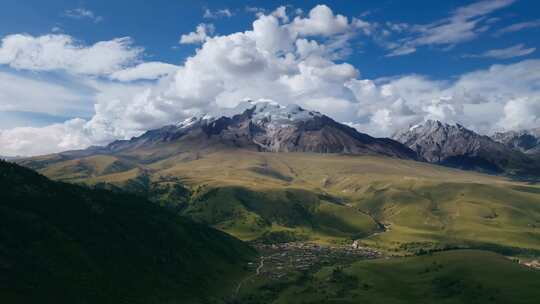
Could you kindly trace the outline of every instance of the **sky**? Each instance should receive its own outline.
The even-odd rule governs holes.
[[[0,12],[0,156],[30,156],[100,145],[138,135],[146,130],[181,121],[190,116],[224,111],[247,99],[272,99],[284,105],[294,103],[309,109],[319,111],[373,136],[391,136],[394,132],[429,119],[461,124],[482,134],[540,127],[540,2],[530,0],[426,1],[259,1],[60,1],[2,0]]]

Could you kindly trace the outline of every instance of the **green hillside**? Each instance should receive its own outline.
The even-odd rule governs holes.
[[[397,250],[402,249],[413,252],[424,249],[440,249],[447,247],[467,245],[469,247],[491,249],[505,254],[540,253],[540,196],[536,187],[449,182],[410,183],[386,185],[376,185],[366,190],[356,204],[358,208],[365,210],[379,220],[389,226],[388,231],[368,239],[365,243]]]
[[[0,267],[0,298],[2,303],[188,303],[212,302],[229,296],[235,282],[246,274],[245,266],[255,253],[250,247],[226,234],[189,220],[136,196],[101,190],[91,190],[84,187],[51,181],[44,177],[20,166],[2,161],[0,165]]]
[[[75,177],[81,167],[71,166],[73,160],[58,162],[51,156],[23,161],[51,178],[103,187],[124,189],[141,194],[160,204],[172,206],[180,212],[245,240],[252,240],[279,231],[289,231],[295,238],[327,243],[347,242],[360,237],[365,244],[399,254],[456,247],[484,248],[508,254],[536,254],[540,249],[540,187],[499,177],[459,170],[418,162],[384,157],[302,153],[265,153],[233,149],[204,154],[186,153],[160,159],[148,159],[146,154],[136,155],[114,155],[119,163],[136,162],[138,167],[105,174],[96,173]],[[89,164],[100,158],[107,163],[111,162],[108,156],[93,156],[91,160],[81,159],[80,163]],[[383,223],[389,229],[380,234]],[[100,172],[103,164],[91,172]]]
[[[266,303],[282,304],[289,303],[302,303],[306,304],[329,303],[404,304],[408,303],[429,304],[435,303],[450,304],[486,303],[495,304],[529,304],[537,303],[540,296],[540,272],[520,265],[502,256],[484,251],[460,250],[437,253],[427,256],[360,261],[349,265],[333,265],[303,274],[292,274],[282,281],[278,282],[258,277],[246,283],[238,301],[245,304]]]
[[[289,231],[296,237],[300,239],[309,239],[323,242],[334,239],[343,238],[347,239],[363,237],[379,229],[375,221],[367,215],[357,210],[334,201],[332,197],[324,196],[315,192],[295,188],[281,189],[270,189],[263,191],[258,191],[243,187],[228,186],[224,187],[206,189],[195,194],[182,213],[196,220],[209,224],[243,239],[253,240],[266,234],[281,231]]]

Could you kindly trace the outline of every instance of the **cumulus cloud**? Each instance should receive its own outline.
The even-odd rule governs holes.
[[[135,66],[120,70],[113,73],[109,76],[112,79],[126,82],[138,80],[153,80],[161,78],[173,73],[177,70],[178,66],[161,62],[145,62]]]
[[[489,58],[502,59],[506,59],[524,56],[528,55],[532,53],[537,49],[533,47],[531,48],[525,48],[525,44],[519,44],[506,48],[489,50],[480,54],[472,54],[462,56],[468,58]]]
[[[8,130],[0,130],[0,142],[2,145],[1,152],[3,155],[14,156],[21,155],[19,156],[54,153],[63,150],[71,150],[90,145],[92,143],[86,135],[81,130],[86,122],[82,119],[76,118],[61,124],[55,124],[40,128],[30,127],[19,127]]]
[[[124,83],[106,81],[102,78],[85,81],[85,85],[95,90],[94,115],[90,118],[42,129],[23,129],[25,136],[15,136],[15,130],[5,130],[0,137],[0,154],[37,154],[96,144],[104,144],[115,139],[126,138],[140,134],[146,130],[181,121],[189,116],[208,112],[218,114],[246,99],[272,99],[283,104],[293,103],[328,114],[339,121],[347,122],[362,131],[377,136],[389,136],[395,131],[430,118],[459,123],[484,133],[503,128],[511,128],[532,125],[538,121],[538,112],[532,107],[540,98],[540,60],[531,60],[505,65],[495,65],[487,69],[465,74],[448,81],[437,81],[421,75],[411,75],[382,79],[362,79],[360,71],[346,61],[343,51],[355,34],[365,34],[359,22],[334,13],[327,6],[316,6],[304,17],[290,17],[285,8],[259,15],[249,30],[206,38],[199,48],[179,66],[155,66],[149,64],[118,69],[107,75],[118,80],[145,79],[160,78],[153,82]],[[14,139],[34,136],[50,138],[50,145],[40,151],[38,146],[30,148]],[[459,12],[466,19],[477,13],[465,9]],[[71,139],[67,142],[56,140],[62,132]],[[512,123],[523,113],[527,110],[520,123]]]
[[[138,60],[143,50],[132,46],[132,40],[127,37],[98,42],[90,46],[83,45],[74,40],[71,36],[59,34],[44,35],[36,37],[23,34],[15,34],[4,37],[0,46],[0,65],[7,65],[16,69],[38,71],[51,71],[60,70],[75,74],[98,75],[106,75],[122,69]]]
[[[521,97],[508,101],[504,107],[504,117],[497,123],[501,128],[506,130],[519,129],[530,129],[540,127],[540,97],[537,96],[533,97]]]
[[[187,34],[182,35],[180,40],[179,43],[184,44],[197,44],[205,42],[214,33],[215,29],[215,28],[213,24],[208,24],[202,23],[197,26],[195,31]]]
[[[388,136],[394,131],[431,118],[448,122],[458,122],[481,133],[489,133],[502,129],[507,130],[519,128],[533,127],[540,115],[531,105],[538,104],[540,96],[540,88],[537,84],[540,80],[540,60],[528,60],[508,65],[493,65],[489,69],[463,74],[454,81],[437,81],[417,75],[412,75],[380,81],[366,80],[351,80],[345,85],[350,88],[359,104],[358,119],[355,123],[360,130],[382,136]],[[509,83],[508,79],[520,79]],[[526,113],[525,108],[529,109]]]
[[[319,35],[328,36],[343,33],[349,30],[351,25],[349,22],[348,18],[340,14],[334,15],[333,11],[326,5],[318,5],[309,11],[309,15],[305,18],[298,16],[292,21],[291,27],[295,32],[302,36],[308,36]]]

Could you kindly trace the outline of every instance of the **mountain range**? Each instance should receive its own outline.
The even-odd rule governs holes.
[[[55,181],[13,164],[0,163],[0,218],[4,224],[0,232],[8,247],[0,246],[0,278],[0,295],[19,304],[27,293],[43,302],[51,302],[66,290],[65,301],[78,304],[77,298],[102,303],[298,303],[308,295],[310,303],[325,303],[334,298],[348,304],[370,299],[375,303],[445,302],[474,303],[535,303],[537,273],[500,255],[533,258],[540,256],[540,187],[532,181],[525,183],[516,179],[537,175],[536,154],[476,133],[460,125],[429,120],[397,134],[392,139],[371,137],[315,111],[263,101],[245,103],[224,116],[201,115],[104,146],[16,160]],[[278,263],[287,260],[300,268],[307,259],[320,257],[322,247],[349,250],[353,242],[389,257],[375,260],[341,260],[300,271]],[[254,261],[255,252],[247,244],[271,244],[268,252],[261,249],[259,263]],[[513,277],[512,284],[498,279],[500,275]],[[303,251],[307,242],[317,253]],[[297,242],[299,249],[293,249],[285,242]]]
[[[540,177],[540,159],[537,155],[540,140],[539,131],[497,133],[492,137],[481,135],[458,124],[448,124],[438,121],[430,120],[397,133],[390,138],[374,138],[318,112],[306,110],[296,105],[284,106],[272,101],[244,101],[227,116],[202,115],[189,118],[179,123],[148,131],[139,136],[126,140],[117,140],[103,147],[93,147],[83,150],[62,152],[48,157],[27,159],[20,162],[38,170],[49,163],[96,155],[122,156],[124,160],[115,162],[108,170],[132,169],[136,163],[149,163],[172,157],[187,159],[194,159],[202,155],[222,150],[240,149],[261,152],[294,152],[359,155],[375,155],[430,162],[435,164],[493,174],[502,174],[519,178],[535,179]]]
[[[527,130],[515,131],[501,132],[495,133],[492,137],[494,140],[503,144],[512,149],[515,149],[527,154],[532,155],[540,155],[540,127],[535,129]]]
[[[492,210],[498,206],[530,201],[530,205],[516,205],[512,207],[527,215],[526,223],[535,226],[536,204],[535,189],[519,189],[502,176],[525,178],[539,173],[537,163],[528,155],[460,126],[431,121],[412,127],[391,139],[370,137],[319,113],[296,106],[282,106],[273,102],[246,102],[228,116],[203,115],[147,132],[133,139],[116,141],[106,146],[24,159],[18,162],[54,179],[117,191],[128,191],[170,208],[199,222],[210,225],[245,240],[254,240],[279,231],[289,231],[300,239],[314,239],[327,242],[369,235],[381,230],[385,223],[391,222],[402,227],[383,234],[386,240],[377,244],[400,250],[403,234],[412,233],[407,240],[427,239],[413,231],[428,231],[436,239],[447,239],[449,230],[461,228],[453,233],[453,239],[460,244],[494,244],[526,248],[529,236],[523,235],[520,242],[509,242],[507,227],[515,225],[516,216],[503,210],[497,211],[499,221],[506,223],[489,234],[494,228],[485,220],[494,216]],[[465,205],[477,214],[469,218],[453,216]],[[479,224],[486,237],[471,239],[469,235]],[[397,216],[393,211],[404,200],[411,203],[402,206]],[[499,176],[478,174],[469,170],[494,173]],[[429,224],[422,224],[424,217],[431,219]],[[499,197],[491,197],[490,193],[499,193]],[[472,203],[482,201],[482,207]],[[523,233],[531,229],[523,227]]]
[[[433,120],[429,120],[424,123],[416,125],[395,134],[393,138],[417,152],[419,158],[432,163],[469,170],[475,170],[495,174],[505,174],[516,177],[540,177],[540,162],[531,156],[534,149],[534,144],[540,139],[530,135],[520,137],[513,133],[498,133],[492,138],[472,131],[459,124],[448,124]],[[529,148],[530,154],[525,154],[521,146]],[[525,145],[525,140],[530,140],[529,145]]]
[[[385,138],[375,138],[359,132],[355,129],[337,122],[329,117],[318,112],[306,110],[296,105],[283,106],[271,101],[248,101],[237,107],[236,111],[241,113],[228,116],[215,117],[208,115],[189,118],[180,123],[145,132],[140,136],[127,140],[115,141],[103,148],[95,147],[82,151],[74,155],[95,154],[138,154],[142,151],[150,151],[145,157],[152,158],[168,157],[174,154],[196,151],[201,153],[223,149],[240,148],[254,151],[269,152],[292,152],[333,153],[371,155],[382,155],[407,159],[416,159],[416,153],[410,149],[391,139]],[[153,151],[156,147],[160,147],[160,151]]]

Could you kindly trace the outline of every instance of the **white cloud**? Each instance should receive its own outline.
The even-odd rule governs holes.
[[[266,9],[264,8],[252,6],[246,6],[245,9],[246,12],[255,14],[258,17],[266,12]]]
[[[83,8],[77,8],[73,9],[67,10],[64,13],[65,16],[74,19],[88,19],[93,21],[96,23],[103,21],[103,17],[101,16],[96,15],[93,11]]]
[[[392,57],[406,55],[411,54],[417,51],[417,49],[416,47],[408,46],[403,46],[393,50],[384,57]]]
[[[181,121],[189,116],[205,112],[220,113],[226,108],[235,107],[242,99],[272,99],[284,104],[293,103],[328,114],[339,121],[345,121],[365,132],[377,136],[388,136],[397,130],[430,118],[462,123],[466,126],[482,132],[489,132],[497,129],[531,125],[538,121],[538,112],[532,107],[540,96],[540,60],[530,60],[508,65],[494,65],[488,69],[464,74],[451,81],[436,81],[420,75],[408,75],[384,79],[361,79],[359,70],[344,60],[343,51],[348,48],[348,41],[356,31],[363,31],[354,20],[343,19],[323,6],[317,6],[305,17],[296,17],[287,23],[281,10],[258,16],[249,30],[207,38],[191,57],[178,67],[157,65],[150,63],[113,69],[103,77],[86,79],[83,83],[94,90],[94,114],[90,119],[51,126],[44,129],[5,130],[0,137],[0,154],[36,154],[95,144],[104,144],[115,139],[128,138],[149,129]],[[49,138],[50,145],[29,147],[17,139],[33,137]],[[122,83],[104,80],[109,77],[121,80],[147,79],[157,77],[155,82]],[[58,60],[53,66],[65,67],[74,64]],[[458,13],[464,16],[472,16],[470,10],[465,9]],[[69,141],[58,140],[62,131]],[[9,64],[20,59],[9,57]],[[314,26],[307,29],[306,23]]]
[[[213,24],[208,24],[202,23],[197,26],[195,31],[187,34],[182,35],[180,40],[179,43],[184,44],[197,44],[202,43],[209,39],[214,32],[215,28]]]
[[[81,119],[73,119],[61,124],[55,124],[40,128],[28,127],[19,127],[8,130],[0,130],[0,134],[1,152],[3,155],[14,156],[20,155],[21,156],[41,154],[45,154],[74,149],[90,145],[92,143],[86,135],[82,131],[85,121]]]
[[[472,40],[477,37],[480,33],[487,31],[490,27],[491,23],[486,21],[485,16],[497,10],[511,5],[516,0],[483,0],[458,8],[448,17],[429,24],[414,25],[406,28],[410,35],[393,44],[388,45],[391,50],[388,56],[396,56],[414,53],[418,47],[430,45],[440,45],[444,46],[452,45]],[[402,31],[406,29],[399,29]]]
[[[62,70],[70,73],[92,75],[106,75],[122,69],[138,61],[143,49],[132,46],[132,40],[127,37],[98,42],[90,46],[85,46],[74,40],[71,36],[59,34],[45,35],[36,37],[23,34],[16,34],[3,37],[0,49],[0,65],[4,64],[16,69],[39,71],[49,71]]]
[[[504,108],[504,116],[497,124],[503,129],[509,130],[516,129],[530,129],[540,127],[540,96],[534,97],[524,97],[513,99],[507,102]]]
[[[234,15],[231,10],[227,8],[223,9],[218,9],[214,11],[211,10],[207,8],[208,9],[205,9],[203,16],[203,18],[212,19],[216,19],[226,17],[224,18],[229,18],[233,16]]]
[[[349,30],[351,25],[350,24],[348,18],[340,14],[334,15],[333,11],[326,5],[316,5],[309,13],[309,15],[305,18],[299,16],[295,17],[290,27],[297,33],[302,36],[310,36],[317,35],[328,36],[343,33]]]
[[[498,30],[495,35],[498,36],[505,35],[503,34],[511,33],[527,29],[540,27],[540,20],[533,20],[535,21],[530,21],[518,23],[513,24]]]
[[[289,17],[287,13],[287,7],[285,6],[281,6],[272,12],[272,14],[273,16],[282,20],[283,23],[288,23],[289,21]]]
[[[494,65],[487,69],[464,74],[454,81],[436,81],[417,75],[410,75],[383,81],[363,80],[351,80],[346,85],[354,94],[359,108],[357,120],[346,120],[355,123],[357,128],[366,132],[381,136],[388,136],[394,131],[428,119],[436,119],[448,122],[458,122],[482,133],[489,133],[497,130],[533,127],[540,117],[540,111],[532,106],[540,102],[540,92],[540,60],[529,60],[507,65]],[[508,79],[517,79],[520,81],[508,81]]]
[[[145,62],[136,66],[117,71],[111,74],[109,78],[116,80],[123,81],[148,80],[153,80],[161,78],[173,73],[178,69],[178,66],[161,62]]]
[[[93,106],[92,107],[93,90],[89,90],[83,91],[67,87],[64,85],[58,84],[43,80],[38,77],[31,77],[27,75],[21,75],[5,72],[0,72],[0,111],[17,111],[41,113],[63,116],[84,115],[91,115]]]
[[[537,48],[525,48],[525,44],[519,44],[506,48],[489,50],[480,54],[475,54],[465,55],[462,57],[471,58],[486,58],[505,59],[519,57],[528,55],[534,52]]]

